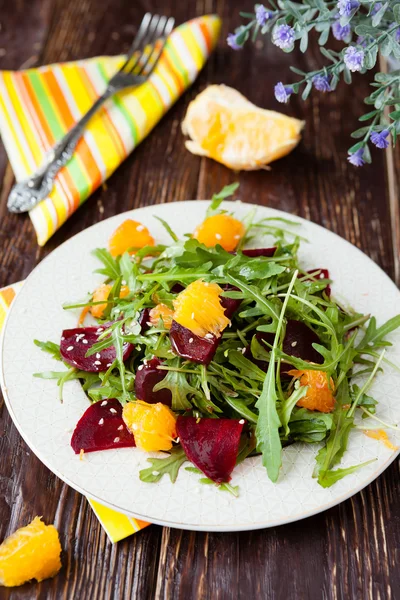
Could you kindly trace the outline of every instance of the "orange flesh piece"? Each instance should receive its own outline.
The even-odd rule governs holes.
[[[138,400],[135,402],[128,402],[123,409],[123,418],[126,425],[134,436],[137,447],[144,451],[166,451],[171,449],[173,440],[176,438],[176,415],[165,405],[160,403],[151,404]]]
[[[219,337],[224,329],[229,325],[230,321],[225,315],[225,311],[221,304],[220,294],[222,290],[217,284],[205,282],[201,280],[197,280],[189,285],[186,289],[181,292],[173,302],[175,310],[174,315],[174,320],[191,331],[196,335],[200,337],[205,337],[208,333]]]
[[[33,521],[27,526],[19,529],[0,544],[0,585],[9,587],[18,586],[32,579],[39,581],[55,576],[61,568],[60,554],[62,549],[60,543],[58,533],[53,525],[46,526],[39,517],[35,517]]]
[[[112,286],[108,284],[103,284],[98,288],[97,288],[93,294],[92,298],[93,302],[97,302],[106,301],[110,293]],[[90,311],[94,318],[102,318],[103,314],[107,307],[107,303],[102,304],[98,304],[90,307]],[[129,293],[129,288],[126,286],[121,286],[120,293],[120,298],[125,298]]]
[[[335,399],[333,394],[334,390],[334,384],[332,378],[329,381],[327,372],[315,370],[291,370],[288,374],[299,379],[301,386],[308,386],[307,394],[297,402],[297,406],[326,413],[332,412],[335,404]]]
[[[396,451],[398,450],[398,447],[393,444],[392,443],[389,439],[387,434],[384,430],[380,429],[381,430],[364,430],[364,434],[371,438],[375,439],[382,442],[385,446],[391,450]]]
[[[170,329],[171,328],[174,312],[174,311],[164,304],[160,303],[155,307],[150,310],[150,321],[152,325],[156,327],[159,325],[159,322],[161,319],[166,329]]]
[[[148,246],[154,246],[154,240],[145,226],[140,223],[130,219],[126,219],[114,232],[109,241],[109,251],[114,258],[121,255],[128,250],[133,255],[135,251],[131,248],[139,249]]]
[[[208,247],[213,247],[219,244],[228,252],[235,250],[244,234],[245,230],[243,223],[229,215],[221,214],[206,218],[195,230],[193,237]]]

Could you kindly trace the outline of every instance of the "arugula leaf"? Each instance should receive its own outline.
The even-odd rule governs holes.
[[[285,271],[286,267],[285,267],[262,257],[258,258],[254,258],[249,260],[238,269],[238,275],[239,275],[249,281],[257,279],[266,279],[282,273]],[[228,264],[226,268],[230,268]]]
[[[95,270],[95,272],[105,275],[108,279],[115,280],[121,275],[119,266],[117,260],[113,258],[109,252],[106,249],[98,248],[92,251],[92,255],[96,257],[104,266],[104,268]]]
[[[229,352],[228,356],[229,362],[240,370],[245,372],[248,377],[257,381],[264,382],[265,378],[265,372],[261,370],[258,366],[248,359],[240,351],[234,350]]]
[[[178,242],[179,240],[178,236],[175,234],[169,224],[163,219],[158,216],[154,215],[152,216],[157,219],[161,223],[168,233],[173,240],[174,242]]]
[[[376,326],[376,318],[371,316],[365,335],[359,343],[357,347],[358,350],[362,350],[369,346],[376,346],[384,342],[384,338],[390,333],[396,329],[400,327],[400,315],[397,315],[389,320],[377,329]]]
[[[218,193],[213,195],[211,202],[206,212],[206,217],[212,216],[218,212],[218,209],[223,200],[232,195],[236,190],[239,186],[239,181],[231,184],[227,185]]]
[[[363,463],[345,468],[335,469],[337,470],[331,470],[321,471],[318,478],[318,482],[323,488],[327,488],[332,486],[332,485],[346,476],[353,473],[361,468],[370,464],[377,459],[372,459]]]
[[[50,341],[45,342],[35,339],[33,343],[43,351],[49,353],[53,358],[57,360],[62,361],[62,358],[60,352],[60,348],[59,344],[54,343]]]
[[[308,390],[308,386],[299,386],[298,388],[293,390],[289,397],[285,399],[281,406],[280,411],[280,419],[281,423],[285,430],[285,436],[289,435],[289,426],[288,426],[292,411],[295,406],[299,400],[305,396]]]
[[[139,477],[141,481],[149,483],[156,483],[166,474],[168,474],[172,483],[175,483],[179,470],[183,463],[188,460],[183,449],[179,446],[172,448],[172,449],[168,457],[160,459],[154,458],[146,459],[152,466],[139,472]]]
[[[239,486],[233,486],[228,483],[217,483],[210,479],[211,478],[203,477],[199,479],[199,483],[209,485],[214,485],[220,491],[225,491],[230,493],[237,498],[239,495]],[[198,474],[203,474],[201,470],[195,467],[185,467],[186,471]]]
[[[276,392],[275,369],[275,359],[276,349],[280,339],[284,317],[288,302],[290,296],[298,273],[297,269],[294,273],[285,297],[280,314],[274,342],[271,352],[270,361],[260,397],[257,401],[256,406],[259,411],[259,415],[256,428],[257,448],[262,454],[262,463],[266,467],[268,475],[271,481],[276,482],[278,478],[281,465],[281,442],[279,432],[281,424],[277,408],[277,403],[278,397]]]
[[[165,370],[166,376],[158,383],[154,386],[153,391],[156,392],[165,389],[170,389],[172,396],[172,410],[178,411],[182,411],[193,408],[187,397],[190,395],[195,395],[199,392],[189,384],[183,372],[175,370],[180,365],[180,361],[178,358],[171,361],[168,366],[172,366],[170,370]]]

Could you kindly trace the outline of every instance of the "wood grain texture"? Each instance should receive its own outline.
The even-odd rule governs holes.
[[[180,124],[189,101],[209,83],[224,83],[234,86],[260,106],[282,110],[273,98],[272,85],[278,80],[289,80],[290,57],[264,40],[237,53],[227,48],[223,38],[240,22],[239,10],[252,10],[252,1],[205,0],[129,2],[125,0],[0,0],[0,29],[1,69],[121,52],[128,47],[137,24],[146,10],[176,15],[178,23],[203,13],[216,12],[223,17],[223,34],[218,48],[192,88],[184,95],[137,150],[50,241],[44,249],[38,249],[29,219],[8,214],[4,203],[14,179],[3,148],[0,153],[0,286],[24,278],[40,260],[66,239],[90,225],[115,214],[134,207],[190,198],[206,198],[227,183],[239,179],[241,199],[288,211],[318,222],[361,248],[400,284],[400,213],[398,195],[400,171],[399,155],[375,151],[373,166],[359,170],[349,166],[345,158],[357,115],[363,113],[362,100],[368,89],[368,78],[359,78],[351,90],[342,84],[333,95],[313,94],[305,104],[295,99],[285,110],[307,122],[302,143],[292,155],[274,164],[271,172],[235,174],[217,163],[190,155],[184,148]],[[0,408],[0,539],[38,514],[59,528],[63,549],[63,569],[54,580],[0,592],[1,599],[158,599],[168,600],[256,598],[281,599],[396,599],[400,588],[399,559],[399,464],[395,462],[378,480],[351,499],[322,514],[297,523],[267,530],[235,534],[192,533],[153,526],[114,546],[110,544],[85,499],[53,476],[27,448],[12,424],[3,403]],[[294,56],[297,66],[308,70],[322,63],[317,50]]]

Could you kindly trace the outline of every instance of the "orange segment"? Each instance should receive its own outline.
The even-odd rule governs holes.
[[[150,310],[150,321],[153,326],[157,327],[161,319],[166,329],[171,329],[172,321],[174,313],[172,309],[170,309],[166,304],[160,303],[155,307]]]
[[[334,383],[332,378],[328,379],[327,373],[323,371],[313,370],[289,370],[289,375],[300,379],[300,386],[309,386],[306,395],[297,402],[297,406],[303,407],[312,410],[316,410],[320,412],[329,413],[334,409],[335,399],[333,394],[334,390]]]
[[[109,295],[112,288],[111,284],[103,284],[94,291],[92,298],[93,302],[97,302],[106,301]],[[90,311],[94,318],[102,318],[104,312],[107,307],[107,303],[90,306]],[[130,291],[128,287],[124,285],[125,286],[121,286],[120,293],[120,298],[124,298],[128,295]]]
[[[219,244],[228,252],[235,250],[239,242],[245,233],[245,229],[243,223],[229,215],[223,214],[218,214],[207,218],[196,228],[193,237],[208,247],[213,247]]]
[[[112,256],[116,257],[121,255],[132,248],[142,248],[146,246],[154,246],[154,240],[145,226],[138,222],[127,218],[114,232],[109,241],[109,250]],[[131,254],[135,253],[131,250]]]
[[[165,405],[161,403],[153,404],[149,404],[138,399],[136,402],[130,402],[125,405],[123,409],[123,418],[126,425],[134,436],[137,448],[146,451],[166,451],[172,449],[172,442],[176,437],[176,415]]]
[[[380,430],[364,430],[364,434],[369,437],[377,440],[382,442],[387,448],[391,450],[396,451],[398,450],[398,447],[393,444],[389,439],[388,435],[387,434],[383,429],[378,429]]]
[[[182,125],[183,133],[191,138],[186,144],[187,149],[195,154],[212,158],[235,170],[256,170],[289,153],[299,143],[304,122],[276,112],[262,109],[251,103],[235,89],[222,85],[210,85],[190,103]]]
[[[46,525],[42,522],[40,517],[36,517],[29,525],[20,529],[4,540],[0,547],[0,585],[9,587],[18,586],[32,579],[36,579],[38,582],[56,575],[61,567],[60,555],[62,551],[57,530],[53,525]]]
[[[222,306],[220,296],[222,290],[216,283],[208,283],[201,280],[197,280],[185,288],[176,298],[173,302],[175,310],[174,315],[174,320],[181,325],[192,331],[197,336],[204,337],[211,334],[219,337],[224,329],[229,325],[230,321],[225,315],[225,310]]]

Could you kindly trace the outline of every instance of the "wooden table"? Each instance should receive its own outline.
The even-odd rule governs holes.
[[[0,0],[0,66],[11,69],[104,54],[116,54],[126,49],[145,10],[174,14],[179,23],[199,14],[217,12],[223,19],[223,32],[219,46],[193,87],[185,94],[133,155],[121,166],[104,188],[99,190],[41,250],[37,246],[29,218],[7,214],[6,199],[14,178],[4,150],[0,147],[0,287],[26,277],[41,260],[59,244],[90,225],[117,213],[140,206],[190,198],[206,198],[226,184],[239,178],[242,200],[267,205],[310,219],[334,231],[362,249],[400,284],[400,221],[397,188],[400,164],[390,152],[373,152],[373,165],[358,169],[347,164],[346,153],[357,116],[363,113],[362,99],[368,94],[368,77],[358,77],[351,91],[344,83],[331,95],[314,93],[305,104],[296,99],[283,110],[307,121],[302,144],[288,157],[274,164],[272,171],[235,174],[213,161],[192,156],[185,150],[180,125],[189,101],[209,83],[224,83],[236,87],[259,106],[282,110],[273,97],[273,84],[279,80],[289,80],[289,64],[295,59],[297,66],[307,71],[322,63],[318,51],[288,56],[265,40],[234,53],[225,43],[226,34],[240,23],[239,10],[252,10],[252,1],[204,0],[134,2],[121,0]],[[397,461],[375,482],[351,499],[322,514],[287,526],[246,533],[219,534],[194,533],[152,526],[115,546],[111,545],[84,497],[62,483],[35,457],[19,436],[3,404],[0,405],[0,538],[39,515],[58,526],[63,548],[63,569],[55,579],[9,592],[1,588],[0,598],[88,600],[162,598],[166,600],[258,598],[295,600],[304,599],[387,599],[399,597],[399,466]]]

